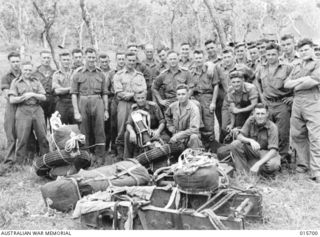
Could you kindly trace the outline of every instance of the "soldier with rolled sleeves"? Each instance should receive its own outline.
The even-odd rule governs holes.
[[[267,175],[274,175],[276,171],[278,171],[280,167],[280,156],[278,152],[278,130],[276,125],[268,119],[268,107],[265,105],[260,103],[255,106],[253,116],[249,117],[243,126],[240,130],[236,140],[231,143],[230,146],[232,155],[232,159],[236,170],[240,172]]]
[[[100,166],[104,164],[105,142],[104,121],[109,118],[108,107],[108,85],[104,73],[96,65],[97,54],[95,49],[91,48],[87,48],[85,51],[85,63],[84,67],[77,70],[73,76],[72,81],[71,89],[73,109],[74,109],[74,117],[76,121],[80,122],[80,130],[86,137],[86,147],[94,146],[94,152],[96,160],[96,165]]]
[[[177,101],[170,104],[168,108],[165,113],[166,125],[168,130],[172,135],[168,143],[172,143],[181,142],[183,143],[189,148],[195,149],[203,147],[202,146],[200,131],[201,117],[200,113],[199,108],[194,102],[189,99],[190,95],[188,86],[184,84],[181,84],[176,87],[176,91]]]
[[[42,84],[46,92],[46,100],[41,102],[41,105],[43,109],[45,117],[46,125],[49,120],[51,116],[55,111],[56,105],[56,99],[53,93],[52,86],[52,77],[55,70],[51,67],[51,52],[47,50],[44,50],[40,52],[41,63],[42,64],[37,67],[35,72],[34,74]]]
[[[178,65],[179,61],[178,57],[178,53],[174,51],[170,51],[167,56],[167,60],[169,68],[161,73],[155,80],[152,87],[154,96],[155,96],[158,103],[164,111],[172,102],[177,101],[176,93],[176,89],[178,84],[184,84],[188,85],[190,96],[193,92],[194,85],[191,74],[187,69],[183,68]],[[161,98],[160,89],[163,88],[164,97]]]
[[[195,88],[193,93],[196,100],[200,102],[202,117],[203,125],[205,125],[201,129],[201,136],[205,146],[207,148],[209,147],[209,143],[214,140],[214,127],[215,123],[214,110],[212,107],[213,102],[212,104],[214,85],[214,81],[212,76],[208,75],[207,71],[208,69],[204,62],[204,54],[202,50],[194,50],[194,57],[195,65],[192,69],[191,72],[195,86],[193,87]]]
[[[221,129],[225,130],[230,121],[229,108],[229,103],[225,99],[228,89],[230,85],[230,80],[229,76],[231,71],[242,71],[244,75],[244,80],[247,82],[252,82],[253,78],[254,78],[254,74],[250,68],[243,64],[237,64],[235,61],[234,53],[231,48],[227,48],[223,50],[222,60],[221,64],[217,64],[214,69],[215,70],[214,75],[214,85],[215,83],[213,98],[212,103],[212,107],[215,111]],[[222,141],[224,137],[220,136],[220,141]]]
[[[253,109],[258,102],[258,91],[255,85],[250,83],[244,82],[244,74],[240,71],[234,71],[230,73],[230,77],[231,85],[228,90],[227,95],[227,99],[230,105],[230,124],[226,128],[226,132],[230,132],[235,128],[241,128],[249,117]]]
[[[115,143],[118,132],[117,131],[117,114],[118,100],[116,95],[115,97],[114,86],[114,75],[125,67],[125,52],[120,51],[116,53],[116,68],[110,71],[108,75],[108,79],[110,83],[109,87],[109,91],[110,93],[108,98],[110,102],[109,112],[110,114],[110,129],[108,133],[106,133],[106,144],[111,144],[111,153],[115,155],[117,154],[117,150],[116,145]]]
[[[160,108],[155,102],[147,100],[147,91],[139,91],[135,92],[134,99],[136,103],[132,105],[131,111],[137,111],[142,110],[146,112],[150,116],[150,120],[146,121],[147,125],[151,131],[152,137],[150,139],[156,141],[161,139],[165,143],[169,142],[169,137],[165,131],[165,120]],[[130,115],[126,124],[125,140],[124,151],[124,158],[130,158],[134,157],[144,151],[138,147],[137,134],[136,127],[133,119]],[[150,122],[150,124],[147,123]]]
[[[21,74],[20,63],[20,54],[15,52],[10,52],[7,57],[10,64],[10,71],[3,76],[1,80],[1,89],[6,100],[4,119],[4,124],[3,124],[7,140],[7,151],[4,162],[5,166],[7,166],[14,160],[16,144],[15,121],[16,105],[9,102],[8,94],[11,84],[15,78],[19,78]],[[4,166],[0,173],[5,172],[5,168]]]
[[[279,61],[280,47],[274,43],[269,43],[266,48],[266,52],[267,64],[261,64],[259,68],[256,73],[256,84],[260,93],[260,97],[262,102],[268,105],[269,109],[270,119],[277,125],[279,133],[279,151],[283,162],[289,162],[289,139],[290,123],[288,123],[290,117],[290,113],[292,101],[292,90],[286,89],[284,87],[284,83],[292,71],[292,67],[290,65],[283,63]]]
[[[298,42],[297,46],[301,59],[294,67],[290,75],[285,82],[284,87],[289,89],[293,89],[294,93],[292,111],[290,122],[290,132],[292,140],[292,144],[293,148],[296,152],[297,172],[301,173],[309,171],[310,169],[311,179],[320,184],[320,103],[320,92],[319,88],[320,80],[320,61],[314,58],[313,42],[309,39],[303,39]]]
[[[45,101],[46,97],[46,93],[41,83],[33,73],[33,66],[31,62],[24,62],[22,65],[22,75],[13,81],[8,94],[10,103],[17,105],[17,110],[15,116],[15,127],[17,138],[15,158],[13,162],[16,163],[22,163],[26,156],[27,147],[30,134],[34,131],[38,140],[40,151],[40,155],[43,155],[49,152],[49,147],[46,135],[46,127],[43,109],[41,108],[40,103],[41,101]]]
[[[71,82],[71,76],[74,72],[71,68],[71,56],[69,52],[63,52],[59,54],[60,64],[60,69],[56,71],[53,75],[52,84],[52,88],[54,92],[57,96],[56,111],[60,112],[61,118],[61,122],[65,124],[74,124],[75,122],[71,96],[70,92],[72,80]]]
[[[117,125],[118,134],[116,139],[117,151],[119,160],[123,159],[124,139],[124,135],[126,128],[126,123],[130,113],[131,107],[134,102],[133,96],[135,92],[147,89],[146,81],[141,72],[137,71],[135,68],[137,58],[135,53],[130,53],[130,52],[126,54],[126,64],[125,68],[119,71],[115,74],[113,82],[114,84],[114,90],[118,100],[117,115],[117,119],[118,127]]]
[[[297,52],[295,50],[295,45],[294,36],[289,34],[285,35],[284,34],[281,38],[281,49],[283,52],[283,56],[282,54],[279,58],[279,61],[282,63],[288,64],[294,66],[299,60],[299,56]]]

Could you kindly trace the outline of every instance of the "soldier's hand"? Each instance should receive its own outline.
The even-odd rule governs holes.
[[[209,107],[209,109],[210,113],[214,113],[214,112],[216,108],[216,104],[215,103],[211,103]]]
[[[257,163],[253,165],[250,169],[250,173],[254,175],[257,175],[259,171],[260,167]]]
[[[106,122],[109,118],[109,114],[108,111],[105,111],[104,114],[104,119]]]
[[[170,104],[168,100],[160,100],[159,102],[162,106],[167,107],[170,105]]]
[[[136,144],[137,144],[137,141],[136,134],[132,132],[130,132],[129,139],[130,142]]]
[[[154,131],[152,139],[159,139],[160,137],[160,133],[157,129],[156,131]]]
[[[234,114],[238,114],[242,112],[241,111],[239,108],[234,107],[231,112]]]
[[[177,141],[177,137],[176,136],[172,136],[169,142],[172,143],[176,143]]]
[[[226,128],[227,132],[232,132],[230,131],[234,128],[233,127],[230,123]]]
[[[74,113],[74,117],[77,122],[82,122],[82,117],[80,113]]]
[[[282,99],[282,102],[288,105],[292,105],[293,101],[293,97],[286,97]]]
[[[252,138],[250,141],[250,144],[253,150],[256,151],[260,150],[260,144],[254,140]]]
[[[22,96],[23,100],[27,100],[34,96],[34,93],[32,92],[26,92],[28,93],[24,93]]]

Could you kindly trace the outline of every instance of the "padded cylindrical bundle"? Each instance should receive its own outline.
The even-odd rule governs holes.
[[[184,150],[185,149],[185,145],[182,143],[169,143],[171,144],[166,144],[160,147],[157,147],[152,149],[137,156],[135,159],[139,161],[139,163],[143,165],[147,165],[156,161],[161,160],[167,158],[167,156],[171,155],[175,156],[179,156]]]
[[[79,189],[82,196],[86,195],[100,191],[105,191],[110,185],[117,186],[135,186],[146,185],[150,181],[150,177],[146,168],[141,165],[140,163],[133,159],[128,159],[108,166],[104,166],[93,170],[82,170],[78,173],[71,176],[78,180]]]
[[[52,168],[58,167],[72,165],[76,168],[76,170],[84,169],[89,167],[91,163],[91,160],[89,155],[87,151],[80,151],[80,155],[73,157],[67,152],[63,150],[60,151],[56,150],[57,151],[50,152],[46,154],[41,157],[36,158],[34,161],[33,166],[38,176],[45,176],[50,177],[49,173]]]
[[[110,185],[119,187],[126,186],[140,186],[147,185],[151,178],[148,173],[148,172],[140,163],[133,159],[119,162],[110,166],[106,166],[91,170],[88,171],[82,170],[77,174],[62,178],[46,184],[41,187],[41,192],[47,206],[62,211],[67,211],[74,208],[76,203],[81,197],[100,191],[105,191]]]

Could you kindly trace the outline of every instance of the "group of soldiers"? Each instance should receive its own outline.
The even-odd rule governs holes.
[[[180,44],[180,52],[160,48],[156,50],[149,44],[144,46],[145,60],[140,61],[138,55],[140,48],[134,44],[128,45],[126,50],[115,52],[116,67],[111,69],[109,56],[90,47],[82,51],[76,48],[72,52],[64,51],[59,54],[60,67],[55,71],[51,66],[51,52],[45,50],[40,52],[41,65],[34,69],[32,62],[28,61],[20,62],[20,54],[12,52],[7,56],[12,69],[2,78],[1,88],[7,100],[4,125],[8,143],[8,151],[1,170],[9,171],[17,163],[23,162],[30,147],[30,141],[37,140],[40,155],[50,152],[46,136],[48,120],[54,111],[60,112],[62,124],[79,124],[81,132],[86,136],[86,148],[91,150],[96,167],[114,162],[106,154],[111,153],[119,160],[134,157],[142,152],[141,130],[134,114],[138,111],[140,116],[146,115],[148,119],[144,121],[150,133],[151,141],[160,141],[164,143],[182,143],[187,147],[208,149],[217,140],[221,144],[232,134],[233,140],[229,146],[233,164],[238,171],[273,174],[281,168],[281,164],[296,162],[296,171],[301,173],[310,172],[310,178],[316,182],[320,183],[320,48],[309,39],[302,39],[297,43],[292,35],[283,35],[279,42],[262,39],[256,42],[231,44],[220,51],[213,40],[207,40],[204,45],[205,50],[197,49],[191,53],[191,44],[185,43]],[[220,129],[215,129],[217,121]]]

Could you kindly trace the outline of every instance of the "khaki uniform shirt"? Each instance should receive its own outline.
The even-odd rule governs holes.
[[[192,59],[189,58],[185,61],[184,62],[181,58],[179,61],[179,66],[189,70],[194,67],[194,61],[193,63]]]
[[[243,126],[240,131],[241,134],[248,138],[254,139],[254,140],[260,144],[261,150],[267,150],[274,149],[278,150],[278,129],[277,127],[272,121],[268,120],[267,121],[264,125],[258,125],[255,120],[253,116],[249,117]]]
[[[153,84],[153,89],[159,91],[162,86],[163,86],[165,99],[171,99],[176,97],[176,89],[179,84],[184,84],[188,85],[190,89],[194,88],[194,83],[190,72],[184,68],[179,67],[177,72],[173,73],[174,72],[171,72],[170,68],[162,72],[155,80]]]
[[[64,72],[60,69],[53,74],[52,81],[52,90],[54,91],[55,89],[62,88],[66,88],[71,87],[72,81],[71,76],[73,75],[73,71],[72,69],[68,72]],[[61,96],[67,96],[71,98],[70,94],[69,93],[64,95],[58,95]]]
[[[320,60],[319,60],[315,58],[310,58],[309,60],[305,61],[301,59],[297,62],[288,78],[288,80],[292,80],[300,78],[300,77],[309,76],[313,79],[319,82],[320,82]],[[301,95],[313,93],[320,93],[319,86],[313,86],[315,87],[305,90],[294,91],[294,95]]]
[[[42,84],[46,92],[46,94],[51,94],[53,93],[52,86],[52,78],[54,71],[50,66],[48,67],[46,67],[42,65],[41,65],[37,67],[35,72],[34,74],[37,78]]]
[[[173,134],[180,133],[178,140],[181,139],[189,138],[192,134],[199,134],[199,131],[201,122],[201,118],[198,106],[191,101],[189,100],[184,113],[180,113],[180,109],[179,102],[177,101],[172,103],[166,111],[165,114],[165,118],[167,123],[167,127],[169,131]]]
[[[245,82],[244,83],[241,91],[236,91],[231,87],[230,87],[228,92],[227,97],[229,103],[234,103],[237,108],[241,108],[241,103],[248,102],[249,102],[254,99],[258,98],[258,91],[255,85]]]
[[[194,82],[194,94],[198,94],[196,93],[203,94],[213,94],[214,86],[214,78],[209,76],[207,73],[207,66],[204,65],[202,68],[198,69],[195,67],[191,70],[191,74]]]
[[[136,70],[131,71],[131,72],[126,68],[124,68],[116,73],[113,80],[115,94],[116,94],[120,92],[137,92],[148,89],[147,88],[146,81],[142,73]]]
[[[25,79],[21,76],[18,78],[13,80],[8,95],[21,96],[26,93],[28,92],[32,92],[45,95],[47,93],[42,85],[42,84],[37,78],[33,76],[33,77],[29,79]],[[33,97],[23,102],[22,103],[22,104],[29,105],[34,105],[39,104],[39,101],[35,98]]]
[[[284,83],[290,74],[292,70],[291,66],[287,64],[279,63],[277,68],[276,69],[273,73],[270,72],[269,65],[267,64],[261,65],[258,69],[256,73],[256,78],[257,82],[261,85],[264,98],[268,99],[281,98],[285,97],[290,96],[291,92],[291,90],[287,89],[284,88]]]
[[[72,81],[70,93],[73,94],[78,94],[82,96],[95,95],[106,95],[109,93],[108,88],[109,86],[105,77],[105,75],[101,70],[100,68],[96,67],[91,71],[85,65],[85,67],[77,69],[77,71],[73,74],[72,79]]]

